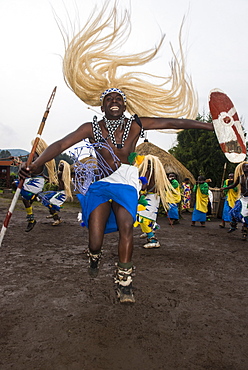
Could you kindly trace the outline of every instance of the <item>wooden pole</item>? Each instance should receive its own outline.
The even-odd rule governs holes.
[[[221,187],[223,187],[225,176],[226,169],[227,167],[227,162],[225,162],[223,170],[222,180],[221,183]]]
[[[33,157],[40,139],[42,133],[44,128],[45,123],[51,107],[52,103],[53,102],[57,87],[56,86],[53,90],[53,91],[46,107],[46,110],[44,114],[41,122],[33,145],[27,161],[27,167],[32,163]],[[0,248],[5,234],[12,215],[16,204],[23,186],[24,180],[20,179],[19,183],[6,216],[1,230],[0,237]]]

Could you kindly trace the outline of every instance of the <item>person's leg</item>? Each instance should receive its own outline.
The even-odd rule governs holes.
[[[225,228],[225,222],[222,218],[221,224],[219,224],[220,229],[221,228]]]
[[[46,216],[47,219],[52,218],[53,218],[54,222],[53,221],[52,226],[56,226],[60,224],[62,221],[58,213],[55,209],[52,208],[52,206],[49,206],[49,211],[50,215]]]
[[[89,260],[89,273],[92,277],[96,277],[98,273],[99,269],[99,265],[102,253],[101,250],[103,242],[105,227],[110,213],[111,205],[110,201],[99,205],[95,210],[91,212],[89,219],[88,227],[89,231],[89,248],[88,252]]]
[[[147,238],[147,233],[151,232],[150,231],[150,227],[149,230],[145,222],[143,221],[146,220],[145,217],[138,215],[138,221],[137,219],[133,226],[135,227],[140,226],[140,228],[142,232],[142,234],[140,236],[141,239],[143,239]]]
[[[178,224],[179,222],[179,213],[178,204],[172,204],[171,203],[170,208],[168,211],[167,216],[169,219],[169,224],[173,224],[171,225]]]
[[[222,220],[220,225],[218,226],[221,228],[225,228],[225,223],[228,222],[230,223],[231,221],[230,210],[231,212],[231,207],[230,207],[228,202],[227,199],[225,199],[223,207],[222,216]]]
[[[160,244],[158,240],[155,235],[153,228],[153,223],[151,220],[144,218],[143,217],[143,221],[141,225],[143,225],[143,227],[142,232],[143,230],[146,232],[147,238],[147,242],[144,246],[143,244],[143,248],[147,249],[154,248],[159,248],[160,246]]]
[[[245,222],[242,224],[242,240],[246,241],[247,239],[248,223],[248,217],[244,217]]]
[[[245,223],[242,225],[242,231],[241,229],[242,233],[242,240],[246,241],[247,239],[247,227]]]
[[[119,241],[118,248],[119,262],[123,263],[127,263],[131,262],[133,249],[133,219],[131,214],[122,206],[114,202],[113,201],[112,206],[113,210],[115,214],[117,223],[119,230]]]
[[[207,218],[207,213],[201,212],[199,212],[200,220],[201,227],[205,227],[206,222]]]
[[[25,230],[27,232],[31,231],[34,227],[36,223],[36,221],[34,217],[32,205],[32,201],[27,199],[23,198],[23,202],[26,212],[27,215],[26,218],[28,222],[28,224]]]
[[[61,218],[56,210],[52,209],[50,211],[52,215],[54,222],[53,221],[52,226],[56,226],[60,224],[62,222]]]
[[[51,218],[54,218],[54,214],[57,212],[49,206],[49,215],[45,217],[48,219]]]
[[[140,236],[140,238],[147,238],[147,234],[151,231],[146,222],[146,220],[143,216],[139,216],[140,218],[140,226],[142,233]]]
[[[237,228],[237,222],[235,218],[233,216],[230,223],[230,229],[229,227],[228,233],[234,232]]]
[[[111,207],[111,203],[110,202],[106,202],[101,204],[91,212],[89,219],[88,225],[89,233],[89,247],[90,251],[96,253],[100,251],[102,246],[104,235],[105,228],[110,212]]]
[[[132,289],[132,276],[134,269],[132,261],[133,245],[133,219],[130,213],[123,207],[117,203],[113,202],[112,206],[115,214],[119,230],[119,239],[118,250],[119,260],[116,273],[115,282],[117,285],[117,293],[121,303],[134,303],[135,300]]]
[[[194,208],[191,219],[192,220],[191,225],[191,226],[195,226],[196,220],[197,219],[196,214],[196,209],[194,204]]]

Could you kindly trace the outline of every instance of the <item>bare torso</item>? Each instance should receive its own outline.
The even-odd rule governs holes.
[[[248,177],[244,175],[242,175],[240,179],[241,190],[241,194],[244,196],[248,196]]]
[[[141,129],[135,120],[132,122],[128,137],[125,141],[123,148],[117,148],[112,142],[109,136],[109,133],[107,129],[103,120],[99,121],[99,125],[101,129],[103,138],[107,141],[108,144],[112,149],[114,153],[120,160],[118,166],[122,163],[128,164],[128,158],[129,154],[135,151],[136,145],[138,140],[140,136]],[[113,169],[116,168],[113,157],[107,149],[102,148],[99,152],[107,162]],[[117,128],[114,134],[117,145],[121,143],[124,131],[124,127],[123,129]],[[89,139],[91,143],[95,143],[93,136],[93,130],[92,134]],[[127,119],[124,120],[127,122]]]

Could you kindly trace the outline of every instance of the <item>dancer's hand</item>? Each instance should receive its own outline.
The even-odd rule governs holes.
[[[43,166],[38,168],[33,161],[27,168],[27,162],[24,162],[19,169],[19,178],[23,180],[24,180],[27,178],[39,175],[43,173]]]

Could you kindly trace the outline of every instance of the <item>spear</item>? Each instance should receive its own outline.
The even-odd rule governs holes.
[[[220,197],[217,204],[217,209],[216,207],[217,211],[217,216],[221,214],[222,216],[223,206],[223,202],[222,198],[223,194],[223,191],[220,192]],[[224,163],[222,178],[221,181],[221,187],[223,187],[225,176],[225,174],[227,166],[227,162]]]
[[[221,183],[221,187],[223,187],[225,176],[225,174],[227,166],[227,162],[225,162],[224,165],[222,177]]]
[[[52,103],[53,102],[57,87],[55,87],[51,95],[41,122],[35,139],[30,153],[27,162],[27,167],[32,163],[33,157],[40,139],[42,133],[44,128],[45,123],[51,107]],[[19,183],[6,216],[1,230],[0,237],[0,248],[5,234],[12,215],[16,204],[23,186],[24,180],[20,179]]]

